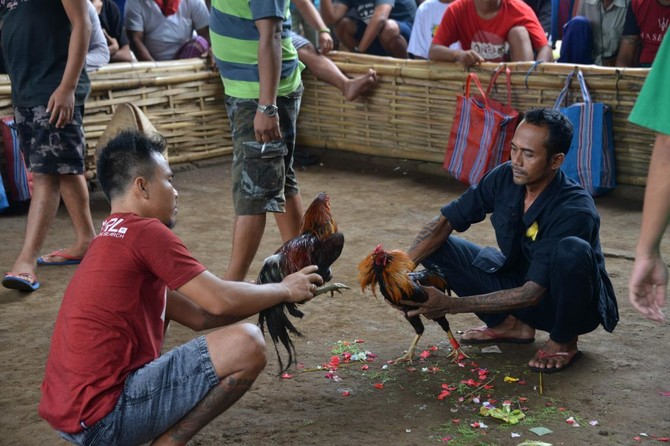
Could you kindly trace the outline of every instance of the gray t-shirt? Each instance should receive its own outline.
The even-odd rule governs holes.
[[[209,13],[203,0],[181,0],[179,8],[175,14],[165,17],[154,0],[127,0],[125,7],[125,27],[127,31],[138,31],[144,33],[144,43],[155,60],[172,60],[180,48],[187,42],[193,38],[194,31],[209,26]]]

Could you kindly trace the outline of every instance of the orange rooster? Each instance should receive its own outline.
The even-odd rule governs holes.
[[[449,293],[446,280],[439,272],[425,269],[414,273],[415,264],[406,253],[400,250],[395,250],[388,252],[383,249],[382,245],[378,245],[372,253],[361,261],[358,266],[360,286],[363,291],[369,287],[375,296],[375,286],[378,286],[385,299],[396,306],[402,307],[406,318],[415,330],[416,335],[405,355],[397,359],[396,362],[412,362],[416,346],[424,331],[424,326],[419,316],[409,317],[406,312],[413,308],[399,304],[400,300],[423,302],[427,300],[428,296],[422,286],[432,286],[444,292],[445,290]],[[468,356],[462,350],[460,345],[451,332],[447,319],[443,316],[434,320],[441,326],[446,333],[454,351],[450,355],[455,363]]]
[[[260,284],[281,282],[284,277],[310,265],[318,265],[318,274],[327,282],[332,278],[330,267],[341,254],[344,243],[344,235],[338,231],[337,224],[331,213],[329,196],[321,191],[305,212],[299,235],[283,244],[275,254],[266,258],[256,281]],[[301,319],[304,315],[295,303],[281,303],[259,313],[259,326],[264,332],[266,327],[276,349],[281,374],[294,362],[295,350],[290,334],[302,336],[288,317],[288,314]],[[335,283],[319,287],[315,295],[348,289],[346,285]],[[277,347],[280,341],[288,352],[288,361],[285,368]]]

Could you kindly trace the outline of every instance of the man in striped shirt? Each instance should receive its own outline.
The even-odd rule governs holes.
[[[212,0],[210,22],[210,31],[213,53],[223,81],[226,106],[233,136],[234,152],[232,171],[235,218],[230,262],[224,278],[228,280],[243,280],[258,249],[265,228],[266,213],[273,211],[283,242],[298,235],[302,214],[302,203],[293,165],[296,124],[302,92],[300,73],[303,67],[291,42],[288,0]]]

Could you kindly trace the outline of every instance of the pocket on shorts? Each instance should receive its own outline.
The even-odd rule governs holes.
[[[262,196],[264,197],[273,196],[282,191],[285,179],[285,163],[284,159],[288,152],[287,144],[282,140],[277,140],[271,142],[263,143],[259,143],[255,141],[247,141],[243,143],[244,157],[244,172],[251,184],[248,185],[250,190],[253,191],[250,195],[258,197]]]

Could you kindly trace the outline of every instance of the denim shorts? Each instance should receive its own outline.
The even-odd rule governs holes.
[[[254,119],[257,111],[258,101],[254,99],[244,99],[226,96],[225,101],[233,138],[234,147],[232,168],[233,200],[236,215],[254,215],[269,212],[285,212],[286,197],[298,195],[299,190],[293,164],[293,156],[295,148],[296,123],[303,89],[301,85],[299,89],[287,96],[277,97],[282,139],[265,143],[258,143],[255,138]]]
[[[58,432],[64,439],[82,446],[140,445],[151,441],[166,431],[197,405],[211,389],[220,382],[212,364],[205,338],[201,336],[172,350],[129,375],[125,382],[124,388],[114,409],[105,417],[94,425],[74,434]]]
[[[75,106],[72,120],[62,128],[56,128],[55,124],[49,123],[50,113],[46,112],[46,106],[39,106],[35,107],[14,107],[15,121],[19,143],[27,165],[32,172],[52,175],[75,174],[84,174],[84,158],[86,151],[86,147],[83,126],[83,106]]]

